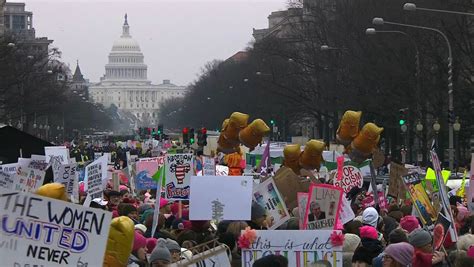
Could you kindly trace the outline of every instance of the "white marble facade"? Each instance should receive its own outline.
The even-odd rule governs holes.
[[[172,84],[169,80],[164,80],[162,84],[156,85],[147,80],[147,66],[144,62],[144,56],[140,49],[139,45],[130,35],[127,15],[125,15],[125,21],[123,27],[123,32],[120,38],[114,42],[113,46],[108,58],[108,64],[105,65],[105,74],[99,83],[94,84],[89,87],[89,96],[94,102],[103,104],[106,108],[114,104],[121,111],[128,112],[134,115],[138,121],[149,124],[149,126],[156,125],[158,121],[159,104],[166,99],[174,97],[183,97],[186,91],[185,87]]]

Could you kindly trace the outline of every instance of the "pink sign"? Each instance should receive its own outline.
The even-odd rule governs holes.
[[[342,189],[331,185],[323,184],[312,184],[309,190],[308,201],[306,207],[304,229],[310,230],[321,229],[335,229],[338,223],[339,218],[339,214],[341,210],[342,199],[343,193]]]

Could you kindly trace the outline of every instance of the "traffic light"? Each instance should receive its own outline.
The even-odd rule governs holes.
[[[161,124],[159,125],[158,126],[157,134],[161,136],[164,132],[163,129],[163,125]]]
[[[189,142],[189,130],[186,126],[182,131],[183,141],[184,144],[188,144]]]
[[[271,126],[272,125],[276,124],[275,123],[275,122],[272,118],[270,121]]]
[[[194,128],[191,128],[189,132],[189,138],[190,136],[189,142],[191,145],[194,144],[195,140],[195,135]]]
[[[406,120],[405,109],[400,109],[399,125],[401,126],[405,124],[406,122]]]
[[[197,139],[198,145],[202,147],[207,145],[207,130],[206,128],[202,128],[198,131],[198,135]]]

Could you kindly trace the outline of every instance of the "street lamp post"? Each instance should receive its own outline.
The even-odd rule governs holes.
[[[418,133],[417,137],[418,141],[418,145],[417,158],[418,164],[423,161],[423,155],[424,150],[423,143],[420,137],[423,131],[423,125],[419,119],[416,125],[416,132]],[[421,158],[420,156],[421,154]]]
[[[433,129],[435,133],[435,140],[437,147],[438,145],[438,135],[441,127],[437,119],[433,125]]]
[[[456,158],[456,162],[458,163],[458,167],[459,169],[460,153],[459,138],[459,134],[461,127],[461,125],[459,121],[459,117],[456,117],[455,123],[453,125],[453,129],[455,133],[456,141],[456,154],[455,152]]]
[[[406,3],[403,5],[403,9],[406,11],[415,11],[419,10],[424,11],[441,13],[454,14],[459,15],[474,16],[474,13],[461,12],[455,11],[444,10],[427,8],[417,7],[416,4],[412,3]]]
[[[449,126],[448,130],[449,136],[449,147],[448,151],[449,155],[449,169],[453,171],[454,161],[453,156],[454,142],[454,138],[453,123],[450,119],[454,113],[453,90],[453,84],[452,79],[453,73],[453,69],[452,62],[453,64],[452,50],[450,42],[446,35],[441,31],[439,29],[421,26],[415,25],[398,23],[394,22],[384,21],[384,19],[376,17],[372,21],[374,25],[381,25],[385,24],[406,27],[426,30],[433,31],[441,35],[446,42],[448,49],[448,120]]]

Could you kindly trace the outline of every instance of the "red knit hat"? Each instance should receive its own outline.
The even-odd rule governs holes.
[[[377,231],[374,227],[370,226],[363,226],[361,227],[360,228],[360,236],[361,238],[378,239],[378,235]]]
[[[139,233],[135,232],[134,239],[133,247],[132,251],[135,252],[139,249],[145,247],[147,247],[147,241],[145,237]]]
[[[152,237],[151,238],[147,238],[146,243],[147,250],[150,254],[156,246],[157,243],[157,239]]]
[[[411,215],[404,216],[406,217],[401,218],[400,223],[401,228],[407,231],[410,233],[414,230],[420,228],[420,225],[418,220],[415,216]]]

